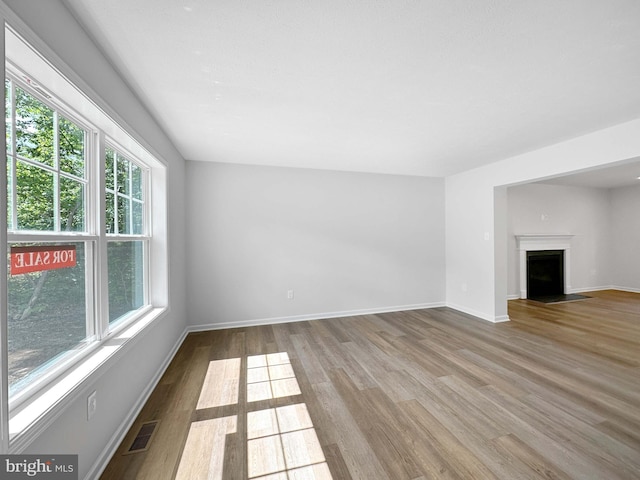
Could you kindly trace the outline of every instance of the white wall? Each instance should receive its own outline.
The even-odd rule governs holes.
[[[190,322],[194,325],[219,327],[264,321],[279,321],[444,304],[444,179],[221,164],[188,161],[187,165],[188,245],[189,257],[188,304]],[[287,300],[287,290],[294,290],[294,300]]]
[[[131,348],[125,348],[120,356],[107,364],[83,383],[79,397],[28,447],[25,453],[58,453],[79,454],[79,478],[94,477],[93,467],[108,459],[111,448],[119,442],[118,436],[131,418],[132,411],[178,341],[186,326],[185,285],[186,281],[184,237],[184,161],[166,136],[59,0],[6,0],[4,1],[20,18],[60,59],[52,59],[70,79],[98,95],[94,100],[132,128],[141,142],[168,162],[168,221],[170,256],[169,313],[150,326]],[[94,390],[98,392],[98,413],[89,424],[86,419],[86,394]]]
[[[523,183],[567,173],[628,160],[640,155],[640,119],[629,122],[580,137],[532,152],[514,157],[446,178],[446,212],[447,278],[446,282],[447,305],[491,321],[507,319],[507,270],[504,266],[507,253],[507,242],[503,239],[496,239],[496,235],[508,235],[505,220],[495,217],[497,211],[501,215],[506,214],[506,198],[501,187]]]
[[[626,290],[640,292],[640,186],[634,186],[611,190],[612,234],[614,239],[611,251],[612,251],[614,273],[613,278],[613,285]]]
[[[611,252],[612,243],[611,226],[611,195],[609,189],[588,188],[554,185],[529,184],[508,188],[508,297],[519,298],[519,253],[517,249],[515,235],[524,234],[572,234],[570,257],[571,264],[569,274],[571,285],[570,293],[605,288],[612,285]]]

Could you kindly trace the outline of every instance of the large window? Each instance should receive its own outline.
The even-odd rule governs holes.
[[[148,212],[151,168],[99,128],[37,83],[26,73],[10,65],[5,82],[7,185],[7,329],[9,402],[13,405],[20,405],[57,377],[115,329],[135,319],[150,307],[148,270],[152,236]]]
[[[93,381],[96,373],[165,312],[168,305],[167,217],[167,168],[140,138],[124,127],[118,112],[95,95],[33,32],[27,32],[30,44],[10,26],[5,24],[5,167],[0,168],[0,228],[7,231],[0,236],[0,249],[5,250],[6,272],[0,279],[0,452],[20,452]],[[52,64],[42,53],[57,62]]]

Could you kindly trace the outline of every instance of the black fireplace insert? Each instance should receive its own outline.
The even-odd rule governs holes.
[[[565,294],[564,287],[564,250],[545,250],[541,251],[527,251],[527,298],[535,300],[542,300],[549,297],[561,296]]]

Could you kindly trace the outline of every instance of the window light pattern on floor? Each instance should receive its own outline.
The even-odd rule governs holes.
[[[224,455],[227,436],[237,432],[237,415],[195,422],[191,424],[175,478],[175,480],[222,480],[224,473]]]
[[[292,396],[301,394],[296,378],[287,353],[285,352],[271,354],[250,356],[247,359],[247,402],[254,402],[262,400]]]
[[[248,477],[252,480],[333,480],[306,405],[302,403],[286,406],[261,410],[247,413],[247,445]],[[247,398],[249,402],[302,394],[301,393],[287,353],[282,352],[275,354],[251,356],[247,360]]]
[[[247,416],[248,458],[248,472],[249,478],[258,478],[262,475],[278,472],[293,475],[293,471],[302,467],[307,468],[316,465],[318,472],[325,468],[320,465],[326,462],[324,455],[305,404],[303,403],[278,408],[249,412]],[[332,478],[329,476],[313,476],[312,478]],[[310,478],[304,474],[301,478]],[[296,472],[301,475],[305,472]]]
[[[197,410],[202,409],[237,404],[238,400],[240,380],[241,358],[228,359],[211,361],[208,368],[197,405]]]
[[[247,412],[247,477],[251,480],[333,480],[310,416],[305,403],[298,404]],[[236,433],[238,425],[237,415],[194,421],[190,427],[175,478],[177,480],[223,480],[225,473],[225,448],[227,436]],[[252,402],[302,395],[287,353],[281,352],[273,354],[259,355],[247,357],[247,401]],[[202,386],[196,410],[202,410],[238,404],[241,369],[241,358],[210,361]]]

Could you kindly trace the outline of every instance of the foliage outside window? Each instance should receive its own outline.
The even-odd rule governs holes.
[[[8,230],[27,231],[31,230],[53,232],[70,231],[85,232],[85,192],[87,181],[85,156],[87,131],[28,92],[14,81],[7,79],[5,83],[7,138],[7,157],[9,192]]]

